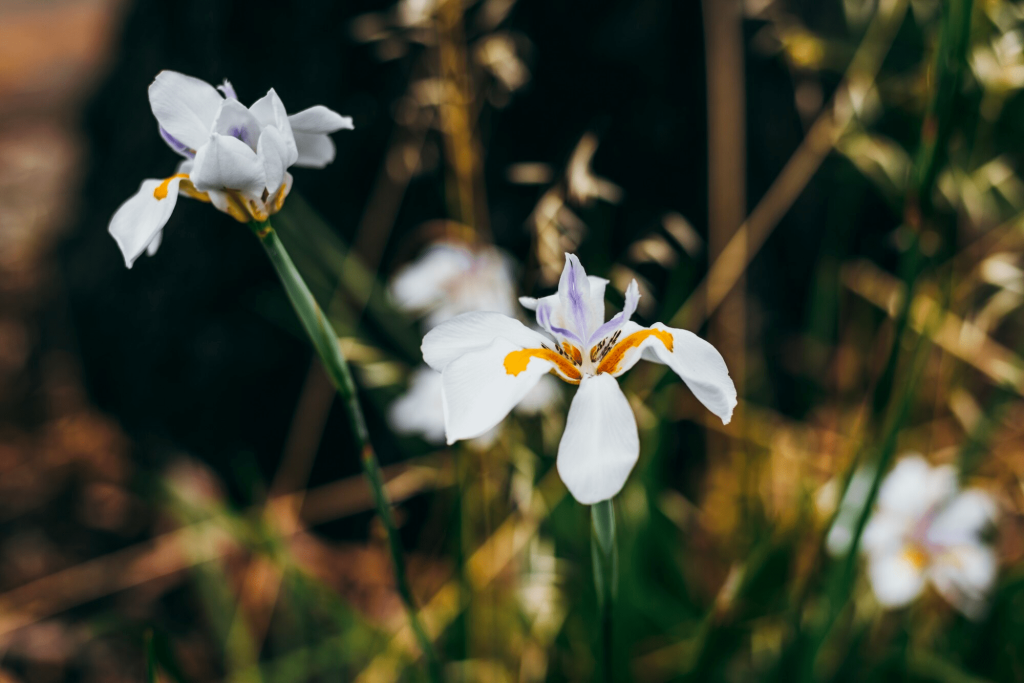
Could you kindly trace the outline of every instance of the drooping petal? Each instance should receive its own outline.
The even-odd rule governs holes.
[[[191,179],[196,188],[201,192],[226,189],[238,190],[246,197],[261,200],[263,191],[267,187],[266,175],[261,161],[255,152],[239,139],[213,133],[208,142],[197,151]]]
[[[307,168],[324,168],[334,160],[336,155],[336,148],[334,142],[325,134],[295,132],[294,136],[297,149],[297,158],[294,165]]]
[[[498,424],[519,401],[523,399],[554,366],[551,362],[539,357],[529,357],[525,367],[513,373],[506,368],[505,361],[510,354],[520,350],[517,345],[505,339],[498,338],[483,348],[463,354],[445,366],[442,374],[444,411],[448,444],[482,435]]]
[[[149,179],[143,181],[138,191],[117,210],[112,218],[108,229],[120,248],[128,268],[131,268],[135,260],[154,243],[158,246],[162,229],[166,224],[176,204],[181,177],[173,177],[169,180]],[[151,255],[157,247],[152,247]]]
[[[159,230],[147,246],[146,248],[146,252],[148,256],[154,256],[162,242],[163,232],[162,230]]]
[[[204,81],[177,72],[164,70],[159,73],[148,90],[151,107],[160,127],[171,137],[188,148],[195,150],[207,142],[213,122],[221,106],[225,101],[215,88]]]
[[[287,142],[277,128],[272,125],[264,128],[258,140],[257,155],[262,164],[266,180],[266,188],[272,192],[281,186],[288,165],[289,153]]]
[[[580,340],[587,340],[590,330],[590,309],[591,299],[590,282],[578,258],[573,254],[565,253],[566,261],[558,285],[558,295],[567,328]]]
[[[261,134],[261,124],[253,114],[243,105],[234,99],[224,101],[217,116],[212,124],[212,132],[222,135],[232,137],[242,141],[253,151],[257,151],[257,143]]]
[[[926,460],[919,455],[910,455],[900,459],[882,482],[878,496],[878,505],[880,509],[914,519],[922,518],[941,503],[949,499],[956,493],[957,487],[956,472],[952,467],[942,467],[932,468]]]
[[[622,489],[639,456],[639,438],[634,414],[616,379],[609,375],[584,376],[570,407],[564,433],[560,442],[556,464],[560,476],[578,503],[589,505],[612,498]]]
[[[276,127],[281,134],[287,145],[288,149],[286,168],[294,164],[298,156],[296,144],[291,124],[286,113],[283,103],[272,87],[265,96],[253,104],[249,109],[263,128],[270,126]]]
[[[294,132],[322,134],[329,134],[343,129],[354,130],[352,118],[341,115],[322,105],[315,105],[288,117]]]
[[[624,307],[621,311],[606,322],[597,327],[595,331],[591,334],[588,340],[588,346],[613,334],[624,326],[628,322],[637,309],[640,297],[639,288],[635,278],[626,289]]]
[[[648,329],[631,322],[626,322],[622,328],[622,334],[617,344],[605,354],[598,367],[598,372],[619,376],[629,369],[649,351],[653,352],[659,361],[669,366],[687,385],[699,401],[727,425],[737,404],[737,392],[721,354],[709,343],[689,331],[667,327],[657,322]]]
[[[550,339],[541,334],[530,329],[517,320],[501,314],[492,312],[473,312],[460,315],[435,327],[425,335],[421,348],[425,362],[436,370],[440,371],[464,354],[487,347],[497,340],[505,340],[519,349],[549,347],[553,345]]]
[[[919,595],[924,587],[926,578],[923,565],[915,554],[900,548],[893,552],[871,556],[868,565],[868,574],[872,588],[880,604],[887,608],[897,608],[907,605]]]
[[[429,368],[421,367],[411,374],[408,391],[392,403],[388,411],[388,420],[395,432],[405,435],[420,435],[426,440],[433,443],[445,443],[445,424],[442,400],[442,377],[440,373]]]
[[[969,618],[977,620],[984,616],[988,605],[988,597],[995,583],[998,572],[998,563],[995,551],[979,543],[970,543],[951,548],[936,556],[930,570],[930,577],[937,590],[948,602]]]
[[[931,544],[943,546],[959,545],[975,541],[987,527],[995,522],[998,512],[998,507],[995,501],[989,494],[977,489],[970,489],[959,494],[934,517],[926,533],[926,540]]]

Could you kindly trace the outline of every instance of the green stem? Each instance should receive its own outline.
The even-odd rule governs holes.
[[[617,593],[618,575],[618,554],[617,550],[615,518],[613,502],[609,499],[595,504],[591,507],[592,535],[591,546],[594,577],[600,614],[601,642],[601,665],[603,669],[603,679],[607,681],[614,680],[613,669],[613,627],[612,610]]]
[[[440,665],[432,645],[420,620],[408,581],[400,539],[395,526],[390,501],[384,487],[381,469],[372,445],[353,379],[336,334],[300,275],[269,221],[261,222],[250,222],[250,227],[262,244],[282,283],[289,299],[336,389],[343,400],[361,456],[360,461],[372,491],[378,516],[386,529],[397,589],[407,611],[411,627],[427,662],[431,679],[436,683],[441,681]]]

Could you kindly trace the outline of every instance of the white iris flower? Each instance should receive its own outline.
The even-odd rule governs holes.
[[[444,418],[448,444],[482,435],[501,421],[549,372],[579,388],[572,401],[557,458],[558,473],[579,503],[591,504],[611,498],[619,492],[639,457],[639,440],[635,416],[616,379],[643,358],[665,364],[678,374],[706,407],[728,424],[737,402],[737,393],[723,358],[713,346],[688,331],[666,327],[659,322],[648,329],[630,321],[640,297],[636,281],[628,286],[624,310],[605,322],[604,303],[605,279],[587,276],[577,257],[568,253],[556,294],[540,299],[520,298],[525,307],[536,311],[537,322],[549,335],[536,332],[513,318],[494,312],[465,313],[437,326],[426,335],[421,346],[425,362],[442,373]]]
[[[950,466],[931,467],[925,459],[917,455],[902,458],[884,480],[879,490],[877,506],[863,533],[862,548],[868,559],[868,574],[872,588],[881,605],[887,608],[903,607],[913,601],[930,582],[947,601],[971,619],[983,616],[997,573],[997,560],[994,550],[983,542],[982,533],[994,523],[998,507],[989,495],[977,489],[959,491],[956,469]]]
[[[288,168],[294,165],[321,169],[334,159],[336,149],[327,134],[354,127],[351,119],[319,105],[289,116],[274,89],[247,109],[239,102],[229,81],[215,88],[204,81],[172,71],[161,71],[149,88],[149,100],[163,140],[177,153],[186,158],[169,178],[144,180],[138,192],[117,210],[108,228],[121,249],[128,267],[145,251],[152,255],[158,248],[164,228],[180,193],[211,204],[242,222],[263,221],[280,209],[293,184]]]

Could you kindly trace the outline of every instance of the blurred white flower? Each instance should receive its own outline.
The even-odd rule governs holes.
[[[910,604],[930,582],[946,600],[969,618],[977,619],[984,615],[988,595],[996,579],[997,561],[994,550],[983,541],[981,534],[995,522],[998,507],[989,495],[977,489],[959,491],[956,469],[950,466],[931,467],[921,456],[903,457],[884,480],[879,491],[877,506],[863,532],[862,549],[868,559],[868,574],[872,588],[881,605],[887,608],[896,608]]]
[[[569,490],[580,503],[591,504],[611,498],[620,491],[639,456],[639,438],[634,414],[616,379],[643,358],[668,365],[683,379],[699,400],[727,424],[737,402],[737,393],[722,357],[713,346],[688,331],[666,327],[658,322],[648,329],[629,321],[641,298],[635,280],[628,286],[624,310],[605,322],[604,294],[607,280],[587,276],[576,255],[567,254],[557,293],[541,299],[520,298],[525,307],[536,311],[537,321],[549,335],[538,333],[513,318],[494,312],[468,312],[434,328],[424,338],[422,349],[426,363],[442,373],[443,405],[447,443],[477,437],[497,425],[549,372],[579,388],[571,405],[559,449],[556,468]]]
[[[452,242],[443,242],[428,248],[420,258],[398,271],[392,281],[389,289],[391,297],[397,306],[406,312],[424,316],[424,325],[429,329],[461,313],[479,310],[514,315],[515,290],[511,256],[493,246],[474,249]]]
[[[174,208],[179,193],[204,201],[242,222],[261,221],[280,210],[293,182],[287,169],[294,165],[321,169],[334,159],[336,149],[327,134],[353,127],[352,120],[318,104],[289,117],[274,89],[247,109],[239,102],[229,81],[215,88],[204,81],[172,71],[161,71],[149,88],[149,100],[162,137],[171,149],[186,158],[168,178],[144,180],[137,193],[117,210],[108,229],[119,245],[129,268],[144,251],[152,255],[158,249],[163,229]]]
[[[489,311],[511,316],[515,311],[515,290],[512,259],[506,252],[491,246],[474,249],[454,242],[443,242],[429,247],[420,258],[401,269],[394,277],[389,288],[391,298],[399,308],[411,313],[424,316],[424,326],[429,329],[462,313],[473,311]],[[419,435],[429,442],[443,443],[445,435],[441,373],[423,366],[411,373],[408,391],[391,404],[388,415],[391,426],[399,434]],[[560,399],[556,383],[552,380],[539,383],[523,400],[517,409],[518,413],[528,415],[540,412],[554,405]],[[488,447],[493,441],[497,432],[489,430],[474,441],[477,447]]]

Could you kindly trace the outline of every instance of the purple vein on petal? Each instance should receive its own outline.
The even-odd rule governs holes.
[[[176,152],[189,158],[195,158],[195,151],[174,137],[167,131],[163,127],[159,127],[159,132],[163,140]]]

